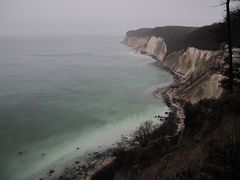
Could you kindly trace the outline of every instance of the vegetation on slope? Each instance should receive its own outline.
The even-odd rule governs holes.
[[[226,18],[224,18],[223,22],[216,23],[211,25],[200,27],[193,27],[175,26],[171,26],[151,28],[144,28],[136,30],[132,30],[127,32],[127,36],[130,37],[134,36],[135,37],[155,36],[157,37],[161,36],[165,41],[167,45],[168,55],[175,51],[189,47],[195,47],[199,49],[210,50],[216,50],[220,48],[222,43],[227,42],[227,25]],[[240,41],[239,43],[240,35],[240,9],[236,9],[231,12],[232,36],[234,46],[240,46]]]
[[[185,113],[186,117],[185,121],[186,127],[181,135],[174,135],[174,125],[175,117],[171,115],[163,126],[153,132],[147,145],[143,147],[137,147],[130,150],[118,152],[116,160],[100,171],[92,179],[134,179],[138,180],[155,179],[240,179],[240,109],[239,102],[240,104],[239,92],[234,93],[226,95],[218,100],[204,100],[199,103],[194,105],[188,104],[185,105]]]

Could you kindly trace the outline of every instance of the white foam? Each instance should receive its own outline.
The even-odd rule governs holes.
[[[120,139],[122,134],[127,135],[143,122],[150,119],[154,119],[154,115],[158,114],[163,115],[165,111],[169,111],[169,109],[165,106],[161,108],[155,105],[148,107],[146,111],[140,114],[136,114],[117,121],[113,121],[101,127],[94,127],[86,129],[84,132],[74,132],[69,132],[61,136],[62,142],[53,146],[56,138],[59,139],[59,137],[52,137],[48,139],[43,142],[35,142],[32,147],[26,155],[25,160],[26,161],[21,163],[25,166],[18,171],[20,172],[13,173],[16,175],[12,179],[26,180],[29,179],[36,179],[45,175],[47,171],[51,168],[55,169],[56,173],[62,170],[66,165],[68,163],[72,161],[76,158],[82,156],[88,152],[94,151],[98,150],[98,146],[102,146],[103,148],[107,148]],[[43,158],[41,154],[45,150],[41,147],[46,147],[47,145],[52,146],[50,151],[48,147],[48,150]],[[76,150],[76,146],[80,148],[80,151]],[[15,164],[17,166],[21,166],[21,164]]]

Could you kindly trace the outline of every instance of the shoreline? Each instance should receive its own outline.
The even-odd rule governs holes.
[[[171,111],[172,112],[177,115],[176,116],[177,120],[178,118],[178,122],[176,122],[178,127],[176,134],[181,131],[184,127],[184,118],[185,118],[184,114],[184,110],[181,104],[181,102],[177,101],[176,100],[174,97],[175,95],[172,91],[171,93],[172,88],[175,88],[181,85],[182,82],[180,76],[179,76],[173,72],[158,59],[158,58],[151,54],[140,49],[136,49],[136,51],[143,55],[148,56],[155,60],[155,64],[160,68],[168,72],[173,76],[174,80],[171,84],[163,88],[160,88],[158,89],[153,93],[157,94],[161,94],[162,97],[164,101]],[[177,102],[174,102],[175,101]]]
[[[184,107],[184,99],[181,98],[177,92],[176,89],[185,85],[187,79],[181,74],[176,72],[166,65],[162,61],[152,54],[138,48],[135,48],[127,45],[127,47],[134,49],[137,55],[142,55],[150,57],[155,60],[154,65],[166,71],[172,75],[174,79],[172,83],[162,88],[157,88],[154,92],[153,90],[153,94],[157,99],[160,95],[162,97],[164,102],[170,110],[165,118],[164,122],[161,126],[156,129],[156,133],[151,135],[148,139],[149,143],[149,146],[166,146],[165,148],[160,150],[163,155],[172,149],[171,144],[177,145],[178,144],[177,140],[183,136],[183,131],[185,127],[184,118],[185,120]],[[129,144],[129,148],[119,148],[120,153],[117,153],[115,157],[113,152],[117,150],[112,148],[112,155],[117,159],[112,161],[108,164],[103,164],[93,171],[97,172],[94,176],[87,177],[86,179],[91,179],[91,177],[94,179],[101,179],[101,175],[106,172],[110,172],[115,170],[117,162],[128,162],[128,158],[131,158],[131,153],[135,151],[141,151],[141,153],[145,151],[144,147],[136,146]],[[75,180],[85,179],[83,178],[80,178]],[[123,164],[124,168],[127,164]],[[103,158],[110,158],[107,156]]]
[[[53,172],[50,168],[48,175],[49,179],[58,180],[68,180],[72,179],[81,180],[90,180],[94,174],[114,161],[116,158],[115,153],[121,148],[113,145],[120,143],[116,142],[110,147],[102,151],[98,151],[90,153],[88,153],[87,157],[79,157],[73,160],[76,162],[70,167],[66,167],[64,171],[58,174],[54,174],[54,169]],[[179,103],[174,102],[174,94],[171,94],[171,89],[180,85],[181,81],[179,77],[171,71],[165,66],[154,56],[150,54],[139,49],[134,48],[136,55],[142,55],[150,57],[155,60],[154,65],[161,69],[166,71],[170,73],[173,77],[173,82],[165,87],[161,88],[158,88],[152,92],[155,98],[161,96],[165,104],[166,104],[170,111],[165,113],[167,116],[163,119],[169,118],[170,113],[174,114],[176,119],[177,119],[176,123],[177,127],[173,136],[178,136],[183,127],[183,109]],[[136,146],[128,144],[124,148],[125,150],[130,149]],[[166,123],[165,119],[160,127]],[[176,128],[174,127],[166,127],[169,128]],[[40,178],[39,180],[44,180]],[[121,43],[125,45],[127,44]],[[120,142],[121,143],[125,142]]]
[[[115,153],[121,147],[114,147],[114,145],[111,147],[106,149],[102,152],[96,151],[98,152],[89,153],[87,157],[82,157],[83,161],[75,161],[75,164],[69,168],[65,168],[65,171],[59,174],[59,177],[54,177],[49,179],[68,180],[66,179],[86,180],[90,180],[96,172],[100,170],[113,162],[116,158]],[[156,87],[158,88],[152,93],[157,99],[159,95],[163,98],[164,103],[166,104],[170,111],[168,112],[164,112],[168,115],[164,119],[169,118],[170,113],[176,115],[175,118],[177,119],[176,123],[177,127],[173,136],[178,136],[183,127],[183,110],[180,104],[176,104],[174,101],[174,94],[169,93],[173,87],[179,86],[179,83],[181,83],[180,79],[177,75],[172,72],[165,66],[155,57],[152,55],[147,53],[143,53],[143,51],[135,48],[135,52],[139,55],[149,56],[155,60],[154,65],[168,72],[173,75],[174,81],[170,84],[165,87],[161,88]],[[128,149],[134,148],[134,145],[127,144],[127,147],[123,148]],[[164,121],[161,127],[167,121]],[[175,128],[174,126],[169,128]],[[115,142],[116,144],[120,142]]]

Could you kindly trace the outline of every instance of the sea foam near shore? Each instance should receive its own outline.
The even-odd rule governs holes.
[[[1,162],[0,173],[0,179],[10,180],[15,179],[34,179],[47,174],[49,169],[54,168],[56,174],[68,163],[73,163],[74,158],[83,155],[89,151],[94,151],[99,145],[103,147],[111,146],[122,134],[126,134],[131,131],[143,121],[150,119],[166,110],[164,102],[155,98],[151,93],[154,88],[172,81],[172,76],[152,64],[148,57],[129,56],[129,49],[119,43],[121,37],[79,37],[66,39],[51,38],[41,39],[15,39],[5,40],[0,49],[0,90],[0,117],[1,121],[0,126],[2,130],[0,134],[1,144],[0,148],[1,152],[0,157]],[[77,146],[81,149],[76,150]]]

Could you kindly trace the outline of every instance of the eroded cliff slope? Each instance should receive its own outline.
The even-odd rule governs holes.
[[[185,122],[186,126],[181,135],[175,136],[171,134],[172,124],[174,118],[168,118],[165,124],[154,132],[149,139],[149,144],[144,147],[137,147],[127,151],[124,150],[117,154],[117,158],[113,162],[102,169],[98,173],[93,176],[92,180],[152,180],[203,180],[207,179],[214,180],[234,180],[240,178],[240,149],[240,129],[239,120],[240,111],[238,91],[232,94],[229,94],[216,100],[204,100],[194,105],[188,104],[185,107]]]
[[[206,50],[200,49],[196,47],[191,47],[183,48],[184,44],[174,45],[177,50],[172,52],[171,44],[167,43],[165,39],[161,37],[161,33],[155,34],[145,33],[147,32],[146,28],[143,34],[139,34],[139,30],[137,30],[134,35],[134,31],[128,32],[123,42],[127,45],[135,48],[144,53],[154,57],[156,59],[166,68],[174,74],[179,78],[182,85],[178,85],[177,88],[172,87],[168,92],[169,96],[174,96],[175,99],[179,99],[191,102],[192,103],[196,103],[203,99],[213,99],[219,98],[222,92],[222,88],[219,85],[219,81],[221,81],[223,77],[212,70],[217,68],[222,61],[223,57],[221,51],[217,50]],[[183,33],[181,40],[184,42],[186,42],[190,32],[191,36],[194,34],[194,28],[190,28],[187,32]],[[217,43],[220,48],[220,44],[218,41],[210,42],[216,46]],[[178,36],[177,43],[180,39]],[[167,27],[169,31],[170,27]],[[163,36],[167,36],[164,33]],[[171,47],[169,51],[169,46]],[[187,45],[190,43],[186,43]]]

